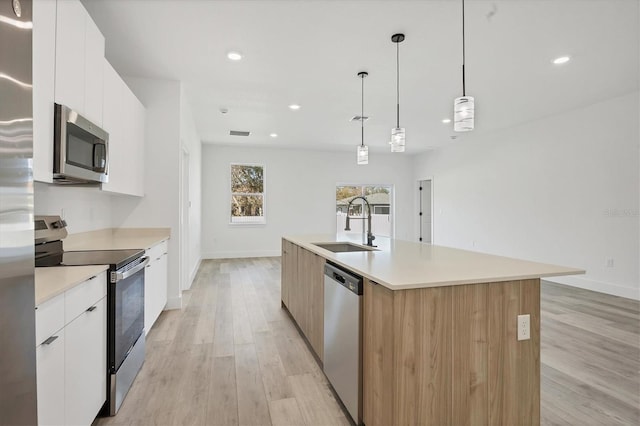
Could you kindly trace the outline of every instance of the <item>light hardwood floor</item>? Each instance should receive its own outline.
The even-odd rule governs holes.
[[[312,355],[286,313],[280,306],[280,258],[204,260],[191,290],[184,293],[183,310],[163,312],[147,337],[147,359],[116,417],[96,419],[95,425],[349,425]],[[591,425],[640,424],[640,307],[638,302],[547,283],[542,284],[542,379],[542,398],[541,420],[543,425]]]

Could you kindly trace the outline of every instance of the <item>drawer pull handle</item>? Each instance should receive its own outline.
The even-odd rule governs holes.
[[[92,312],[97,309],[97,306],[93,306],[89,307],[86,311],[88,312]]]
[[[146,268],[148,268],[152,265],[147,265]]]
[[[59,336],[52,336],[48,338],[43,342],[41,343],[44,345],[49,345],[54,342],[54,341],[58,339]]]
[[[162,256],[158,257],[157,256],[156,260],[160,260]]]
[[[93,279],[97,278],[97,274],[96,276],[91,276],[93,277],[89,278],[89,280],[93,280]]]

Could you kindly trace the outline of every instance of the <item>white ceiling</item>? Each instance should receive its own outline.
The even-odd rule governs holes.
[[[406,33],[406,40],[400,45],[401,111],[400,123],[407,131],[407,153],[472,139],[477,134],[526,122],[639,89],[639,0],[466,0],[467,66],[467,94],[476,97],[476,130],[451,142],[452,125],[443,125],[441,119],[452,116],[452,100],[461,94],[461,0],[420,1],[308,0],[207,1],[203,0],[83,0],[107,40],[107,57],[121,74],[183,81],[202,142],[323,149],[352,149],[361,142],[359,124],[348,120],[360,112],[360,81],[356,73],[364,69],[371,74],[365,81],[365,114],[372,117],[365,126],[365,142],[374,150],[387,150],[390,131],[395,124],[395,46],[389,39],[396,31]],[[225,56],[230,49],[242,52],[245,59],[232,63]],[[552,65],[551,60],[567,53],[573,60],[562,66]],[[229,130],[251,130],[250,137],[229,136]],[[303,108],[295,112],[288,109],[290,103],[299,103]],[[225,116],[218,111],[222,107],[230,109]],[[268,136],[273,131],[280,136],[274,140]]]

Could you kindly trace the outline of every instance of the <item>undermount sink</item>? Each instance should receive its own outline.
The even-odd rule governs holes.
[[[369,247],[365,247],[357,245],[352,243],[346,242],[332,242],[330,243],[311,243],[314,245],[324,249],[335,253],[344,252],[356,252],[373,251],[377,251],[376,249]]]

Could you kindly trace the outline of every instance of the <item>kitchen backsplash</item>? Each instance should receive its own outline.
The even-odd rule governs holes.
[[[111,206],[112,202],[112,195],[102,192],[98,187],[76,187],[51,185],[35,182],[34,189],[35,215],[60,215],[67,221],[69,233],[76,233],[108,228],[112,226]]]

